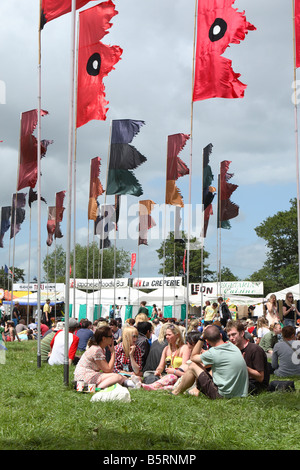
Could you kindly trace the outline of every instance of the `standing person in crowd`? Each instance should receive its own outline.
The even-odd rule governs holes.
[[[279,341],[274,347],[272,357],[272,366],[275,375],[281,377],[285,377],[297,375],[300,375],[300,354],[299,341],[296,340],[295,332],[295,328],[291,326],[286,326],[282,328],[282,341]]]
[[[115,361],[114,372],[124,373],[129,376],[133,376],[142,377],[142,354],[140,349],[137,345],[138,334],[138,330],[134,327],[130,326],[126,326],[123,330],[122,335],[122,342],[118,344],[115,348]]]
[[[93,337],[93,332],[92,328],[93,326],[92,322],[87,319],[85,319],[81,321],[81,327],[77,330],[76,335],[79,339],[78,348],[79,351],[85,351],[88,343],[89,339]]]
[[[122,340],[122,331],[117,320],[114,319],[110,321],[109,326],[111,327],[113,334],[114,341],[114,345],[115,345],[119,344]]]
[[[294,298],[292,292],[288,292],[286,295],[285,302],[284,300],[282,308],[283,318],[283,325],[286,326],[290,326],[295,327],[296,323],[297,317],[300,317],[300,314],[295,304],[294,303]]]
[[[218,305],[215,301],[212,305],[208,305],[205,309],[204,318],[204,325],[206,326],[213,323],[214,319],[217,317],[218,311]]]
[[[231,320],[231,314],[228,306],[224,300],[223,297],[219,297],[218,299],[219,307],[220,321],[223,327],[225,328],[228,320]]]
[[[18,324],[21,317],[20,311],[19,308],[19,301],[16,301],[13,309],[12,316],[12,320],[14,323],[15,328],[17,324]]]
[[[247,367],[249,378],[249,393],[257,393],[261,391],[266,390],[269,384],[270,375],[268,363],[266,354],[262,348],[258,345],[249,341],[245,337],[245,327],[242,322],[238,321],[229,323],[226,329],[229,340],[231,342],[240,349],[244,358]]]
[[[153,304],[152,314],[151,315],[151,319],[154,319],[158,318],[158,311],[156,305],[157,304]]]
[[[65,330],[59,330],[52,339],[50,345],[51,350],[48,361],[49,365],[64,365],[65,345]],[[69,342],[68,340],[69,351],[68,355],[69,361],[69,365],[78,363],[78,357],[76,357],[76,352],[78,347],[79,339],[74,333],[75,333],[79,326],[77,320],[74,318],[69,318]]]
[[[48,298],[45,303],[43,309],[43,320],[45,324],[49,327],[51,326],[50,314],[51,312],[50,299]]]
[[[147,315],[147,317],[149,316],[148,307],[147,309],[146,304],[148,302],[144,301],[141,301],[140,303],[140,307],[138,311],[138,314],[143,313]]]
[[[273,351],[273,349],[275,345],[279,340],[278,336],[281,335],[282,328],[280,323],[275,323],[270,326],[270,331],[264,335],[260,342],[259,341],[259,346],[263,348],[268,358],[271,358]]]
[[[213,325],[208,325],[205,329],[203,335],[194,348],[191,357],[192,362],[182,378],[179,384],[172,393],[175,396],[183,392],[192,387],[196,379],[196,386],[198,390],[211,399],[221,398],[244,397],[248,395],[248,386],[249,382],[246,364],[239,349],[230,342],[224,343],[219,329]],[[203,346],[205,340],[210,345],[209,349],[201,353]],[[212,374],[207,372],[207,368],[211,369]]]
[[[160,362],[155,372],[155,375],[160,376],[164,371],[168,374],[173,373],[190,359],[191,351],[187,345],[185,344],[179,327],[173,324],[169,324],[165,335],[168,344],[163,350]]]
[[[271,294],[266,305],[266,319],[268,322],[269,326],[270,326],[275,323],[279,323],[280,319],[278,310],[277,299],[275,294]]]
[[[97,329],[88,342],[88,349],[84,352],[76,366],[74,373],[74,380],[79,381],[81,380],[88,384],[93,384],[102,389],[118,383],[123,385],[126,380],[124,376],[113,372],[115,359],[115,351],[112,331],[109,326],[104,326]],[[106,357],[105,350],[107,347],[110,349],[111,355],[109,362],[107,362]]]

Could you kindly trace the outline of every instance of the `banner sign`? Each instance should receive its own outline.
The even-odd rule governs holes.
[[[66,284],[60,283],[56,283],[58,284],[52,283],[41,283],[40,286],[40,290],[42,291],[55,292],[59,292],[63,291],[64,293],[65,285]],[[34,292],[38,290],[38,283],[14,283],[13,286],[13,290],[16,291],[28,291]]]
[[[242,295],[263,295],[263,282],[236,281],[229,282],[213,283],[190,283],[189,286],[190,295],[192,296],[204,294],[205,295],[219,296]]]
[[[74,287],[80,289],[98,290],[104,288],[115,288],[113,287],[119,288],[128,287],[128,279],[126,278],[122,278],[118,279],[104,279],[100,280],[96,279],[75,279],[74,283],[74,279],[70,279],[70,287],[72,288]]]
[[[166,287],[178,287],[182,286],[182,278],[180,277],[166,277],[164,278],[160,277],[158,278],[137,278],[133,279],[133,287],[154,289],[156,288],[163,287],[163,285]]]

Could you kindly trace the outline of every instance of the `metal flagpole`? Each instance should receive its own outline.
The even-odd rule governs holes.
[[[38,271],[37,276],[38,281],[37,292],[38,328],[37,360],[37,365],[40,369],[41,365],[41,296],[40,292],[41,276],[41,176],[41,109],[41,27],[39,27],[39,41],[38,64],[38,119],[37,142],[37,203],[38,225],[38,245],[37,249],[38,253],[37,260]],[[40,16],[41,18],[42,4],[42,0],[40,0]]]
[[[74,81],[75,69],[75,57],[76,35],[76,0],[72,0],[71,25],[71,56],[70,79],[70,92],[69,115],[69,128],[68,151],[68,175],[67,208],[67,231],[66,254],[66,265],[65,276],[66,280],[65,295],[65,325],[64,364],[64,384],[69,385],[69,359],[68,355],[69,349],[69,306],[70,302],[69,298],[70,272],[70,256],[71,234],[71,219],[72,197],[72,180],[74,136],[74,93],[75,85]]]
[[[295,0],[292,1],[293,11],[293,43],[294,65],[294,108],[295,130],[295,137],[296,159],[296,170],[297,192],[297,215],[298,237],[298,278],[299,298],[300,300],[300,212],[299,203],[300,195],[299,197],[300,192],[299,185],[299,157],[298,134],[298,113],[297,104],[296,81],[296,51],[295,28]]]
[[[187,286],[186,312],[186,330],[188,326],[189,301],[189,279],[190,245],[189,247],[190,241],[190,235],[191,213],[191,194],[192,172],[192,156],[193,134],[193,98],[194,80],[195,58],[196,36],[197,12],[197,4],[198,4],[197,0],[195,2],[195,13],[194,28],[193,51],[193,55],[192,78],[192,85],[191,108],[191,120],[190,143],[190,148],[189,181],[189,199],[188,222],[188,233],[186,257],[187,257],[187,274],[186,278]]]

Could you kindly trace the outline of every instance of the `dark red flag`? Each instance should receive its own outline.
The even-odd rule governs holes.
[[[43,29],[44,25],[48,22],[65,14],[71,12],[72,8],[72,0],[42,0],[42,5],[40,29]],[[76,10],[86,5],[91,0],[76,0]]]
[[[167,165],[166,186],[166,190],[165,203],[168,204],[177,206],[182,207],[184,206],[183,200],[179,190],[176,185],[175,182],[178,178],[183,176],[189,174],[189,170],[185,163],[177,156],[181,152],[190,136],[187,134],[179,133],[172,135],[168,136],[167,157]]]
[[[109,21],[118,13],[115,9],[113,2],[109,0],[84,11],[80,12],[79,29],[78,72],[77,99],[77,128],[85,124],[91,120],[105,120],[107,111],[108,102],[105,98],[105,88],[103,82],[103,78],[107,76],[110,71],[114,69],[114,65],[119,61],[123,50],[118,46],[108,46],[99,41],[109,32],[107,31],[112,25]]]
[[[246,20],[244,13],[239,12],[231,6],[236,0],[198,0],[198,7],[197,30],[197,39],[195,73],[193,101],[203,100],[216,97],[227,98],[240,98],[244,96],[244,92],[246,85],[239,81],[240,74],[235,73],[231,67],[232,61],[222,56],[226,49],[231,43],[238,44],[244,39],[249,30],[255,30],[256,28]]]
[[[38,109],[33,110],[22,113],[21,121],[20,142],[20,159],[19,168],[18,185],[17,189],[20,190],[26,187],[34,188],[37,181],[37,140],[33,133],[36,128],[38,120]],[[48,143],[52,143],[52,141],[41,141],[41,156],[44,156],[47,150]],[[47,115],[48,111],[41,110],[41,116]]]

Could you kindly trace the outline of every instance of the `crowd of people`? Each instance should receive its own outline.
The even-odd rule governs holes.
[[[136,317],[128,319],[122,326],[121,318],[100,318],[94,322],[84,319],[79,322],[74,318],[69,318],[69,363],[74,365],[74,382],[82,381],[87,384],[94,384],[100,390],[114,384],[153,391],[158,390],[166,390],[174,396],[186,392],[193,395],[203,394],[212,399],[223,397],[242,397],[268,390],[271,374],[280,377],[300,376],[300,322],[297,318],[300,314],[288,294],[283,307],[283,320],[279,316],[276,298],[271,297],[266,305],[266,314],[256,320],[252,317],[236,320],[232,319],[227,305],[221,297],[211,305],[207,302],[200,317],[184,321],[162,318],[159,308],[152,309],[153,315],[149,315],[144,302]],[[52,366],[65,363],[65,338],[64,323],[60,322],[52,326],[41,321],[41,349],[42,361]],[[33,325],[27,325],[20,318],[16,323],[6,318],[0,327],[3,341],[21,341],[21,335],[27,335],[27,339],[35,339],[37,332]]]

